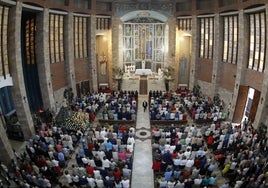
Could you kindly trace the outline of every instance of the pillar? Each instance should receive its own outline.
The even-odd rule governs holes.
[[[21,55],[21,28],[22,6],[22,2],[17,2],[16,6],[10,8],[9,31],[8,45],[9,43],[8,50],[9,54],[13,54],[9,58],[10,66],[10,70],[13,80],[14,84],[12,88],[12,93],[17,116],[26,140],[33,136],[35,132],[32,118],[31,113],[27,99],[26,91],[25,86],[23,74],[22,62]]]
[[[169,18],[167,22],[168,28],[168,47],[167,58],[165,62],[167,62],[167,66],[169,65],[173,67],[174,69],[174,75],[172,75],[172,78],[175,80],[170,82],[170,86],[169,90],[173,90],[173,91],[177,89],[178,81],[178,66],[179,68],[178,62],[175,62],[176,46],[176,35],[177,19],[174,17],[170,18]]]
[[[213,57],[213,62],[212,79],[211,78],[212,85],[212,89],[213,89],[212,93],[214,93],[214,95],[218,93],[219,86],[220,76],[222,65],[222,52],[223,50],[221,42],[223,37],[222,26],[222,21],[219,14],[215,14],[214,21],[214,32],[215,30],[214,37],[214,47],[213,52],[214,50]]]
[[[98,91],[98,87],[97,72],[96,52],[96,17],[95,15],[91,15],[91,16],[89,19],[89,29],[88,31],[89,35],[88,40],[89,47],[88,45],[88,50],[89,58],[88,56],[89,71],[90,79],[89,77],[90,85],[90,92],[94,92]]]
[[[4,128],[3,121],[0,120],[0,146],[1,144],[0,151],[0,160],[4,162],[6,164],[7,164],[12,160],[10,159],[15,159],[15,156],[11,145],[9,141],[7,136],[6,131]],[[0,113],[2,113],[1,111]]]
[[[55,102],[54,101],[52,85],[51,76],[50,66],[49,51],[49,11],[48,9],[44,9],[44,11],[37,14],[36,19],[36,56],[38,71],[40,87],[43,102],[44,108],[45,109],[50,109],[54,110],[54,106]]]
[[[259,103],[257,112],[255,118],[254,124],[255,128],[261,124],[262,123],[264,123],[268,128],[268,119],[267,115],[268,111],[268,61],[266,57],[265,64],[264,75],[262,87],[261,92],[260,101]],[[264,5],[266,6],[266,18],[268,18],[268,4]],[[268,49],[266,46],[266,52],[265,54],[268,54]],[[266,38],[266,45],[267,47],[268,45],[268,41]],[[266,25],[268,25],[268,19],[266,19]]]
[[[197,71],[196,71],[198,68],[198,63],[197,63],[199,51],[199,31],[198,33],[199,24],[197,16],[193,16],[192,19],[192,51],[190,63],[190,71],[189,84],[189,88],[191,91],[196,83]]]
[[[74,57],[74,49],[73,47],[74,43],[73,34],[74,30],[73,28],[74,18],[73,13],[70,13],[64,17],[64,31],[67,31],[65,32],[64,33],[64,42],[65,60],[65,67],[68,85],[69,88],[72,88],[73,94],[74,92],[74,96],[77,96],[76,85],[75,76]]]
[[[123,44],[122,37],[119,36],[123,36],[123,28],[122,23],[120,19],[116,17],[112,17],[112,54],[113,52],[112,61],[112,65],[110,70],[109,71],[109,76],[110,74],[109,81],[112,89],[117,90],[117,81],[114,80],[113,77],[112,67],[117,67],[124,68],[123,65],[123,53],[120,53],[120,52],[123,48]]]
[[[247,49],[249,49],[248,42],[248,32],[249,32],[247,28],[249,23],[248,22],[244,14],[244,10],[240,10],[238,16],[238,25],[239,23],[238,29],[239,27],[238,36],[238,43],[239,49],[238,47],[237,64],[237,70],[236,75],[235,86],[231,103],[231,105],[229,117],[231,119],[233,119],[234,111],[235,111],[236,101],[239,100],[238,97],[239,89],[239,85],[243,84],[244,76],[245,76],[244,72],[246,71],[247,61],[248,54]]]

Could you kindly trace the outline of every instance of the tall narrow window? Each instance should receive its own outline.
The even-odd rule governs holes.
[[[64,19],[63,15],[54,14],[50,14],[49,29],[50,29],[49,32],[50,33],[49,37],[49,41],[50,47],[49,45],[50,51],[50,62],[53,63],[63,62],[64,60],[64,50],[63,31],[63,19]]]
[[[2,76],[5,78],[9,73],[9,67],[7,47],[7,38],[8,18],[9,8],[4,6],[0,6],[0,76]]]
[[[25,30],[25,42],[26,60],[27,64],[35,64],[35,19],[33,18],[26,21]]]
[[[263,72],[264,70],[265,64],[264,64],[266,56],[265,57],[266,39],[266,19],[265,12],[259,12],[255,13],[249,14],[249,51],[248,68],[256,71]]]
[[[97,17],[96,20],[96,29],[99,30],[109,30],[110,28],[110,18],[104,17]]]
[[[74,46],[75,58],[86,58],[87,56],[87,18],[85,17],[81,17],[75,16],[74,19]]]
[[[214,36],[214,18],[212,17],[207,17],[205,18],[200,18],[200,56],[201,58],[212,59],[213,57]]]
[[[224,16],[223,19],[223,28],[224,26],[223,35],[223,62],[235,64],[237,63],[237,59],[238,43],[238,16],[236,15],[231,15],[229,16]]]
[[[192,19],[190,18],[178,18],[178,29],[180,30],[191,31],[192,29]]]
[[[8,48],[8,42],[7,38],[8,34],[8,26],[9,8],[4,6],[0,6],[0,76],[2,81],[2,78],[6,79],[9,74],[10,74],[9,69]],[[12,115],[15,111],[14,105],[11,92],[11,88],[10,85],[6,85],[2,82],[0,85],[0,107],[3,115],[8,116]]]

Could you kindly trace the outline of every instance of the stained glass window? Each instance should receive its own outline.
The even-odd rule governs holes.
[[[86,17],[76,16],[74,18],[74,48],[75,58],[86,58],[87,56],[87,19]]]
[[[33,18],[26,20],[25,31],[25,41],[26,48],[25,46],[26,54],[26,60],[27,64],[35,64],[35,19]]]
[[[50,14],[49,23],[49,35],[50,61],[52,63],[63,62],[64,60],[64,52],[63,29],[63,22],[64,16],[62,15],[54,14]]]
[[[248,68],[256,71],[263,72],[264,70],[265,60],[266,36],[266,19],[265,12],[259,12],[255,13],[249,14],[249,51]]]
[[[237,63],[237,59],[238,43],[238,16],[236,15],[230,15],[228,16],[224,16],[223,19],[223,28],[224,26],[223,35],[223,62],[235,64]]]
[[[9,8],[4,6],[0,6],[0,37],[1,35],[0,40],[0,76],[2,76],[6,77],[7,74],[9,74],[9,64],[7,48],[7,36],[8,20]]]
[[[124,27],[123,34],[124,35],[123,42],[124,51],[123,56],[123,61],[126,63],[131,63],[132,61],[147,60],[148,60],[161,63],[164,61],[164,40],[165,42],[164,32],[165,28],[164,24],[160,23],[125,23],[123,29]]]
[[[201,58],[212,59],[213,57],[214,36],[214,18],[212,17],[206,17],[204,18],[200,18],[200,55]]]

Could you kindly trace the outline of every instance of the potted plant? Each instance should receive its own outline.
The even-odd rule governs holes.
[[[120,67],[113,67],[112,72],[113,70],[113,77],[115,80],[119,80],[122,79],[124,72]]]

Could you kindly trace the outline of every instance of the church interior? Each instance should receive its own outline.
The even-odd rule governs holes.
[[[237,187],[268,187],[268,144],[267,140],[268,112],[268,77],[267,66],[268,42],[267,38],[268,24],[268,0],[0,0],[0,145],[0,187],[94,187],[103,188],[117,187],[124,188],[150,187],[168,188],[217,187],[222,188]]]

